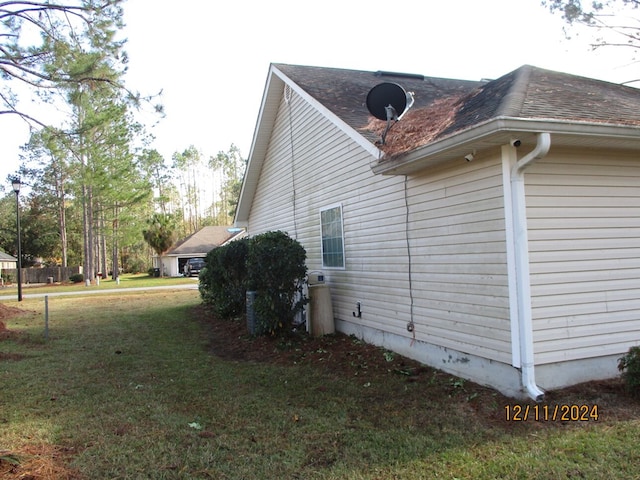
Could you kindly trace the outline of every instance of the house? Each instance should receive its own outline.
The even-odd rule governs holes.
[[[270,66],[235,221],[252,235],[269,230],[285,230],[307,249],[309,270],[323,271],[330,288],[337,329],[453,374],[496,388],[507,395],[542,400],[546,391],[586,381],[617,376],[617,359],[640,341],[640,90],[526,65],[495,80],[479,82],[424,77],[417,75],[274,64]],[[384,144],[380,141],[389,122],[373,117],[367,109],[368,92],[382,83],[395,84],[412,93],[414,104],[387,132]]]
[[[1,279],[0,281],[3,286],[5,281],[3,274],[4,269],[17,269],[17,258],[14,257],[4,252],[0,251],[0,275]]]
[[[229,241],[244,234],[228,226],[207,226],[202,228],[195,233],[179,241],[160,257],[154,257],[154,268],[162,268],[163,275],[168,276],[179,276],[183,274],[185,264],[191,258],[205,258],[208,252],[215,248],[223,245]]]

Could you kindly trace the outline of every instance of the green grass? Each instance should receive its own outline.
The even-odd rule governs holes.
[[[67,451],[73,467],[89,479],[457,479],[481,479],[638,478],[640,425],[639,419],[611,420],[546,428],[536,425],[509,425],[495,420],[503,409],[502,403],[476,405],[462,395],[463,388],[448,381],[450,395],[442,399],[443,385],[432,385],[439,398],[432,395],[429,383],[408,383],[402,375],[389,375],[385,380],[340,376],[312,364],[281,365],[223,360],[208,352],[206,326],[189,315],[192,307],[200,302],[197,291],[152,291],[124,296],[105,294],[93,297],[57,297],[50,301],[50,340],[42,338],[42,300],[28,299],[18,306],[31,312],[10,320],[7,327],[22,334],[0,342],[0,351],[21,356],[17,359],[0,361],[0,466],[3,451],[24,461],[28,445],[52,445]]]
[[[68,291],[74,292],[81,291],[85,291],[89,293],[96,290],[102,290],[132,288],[175,285],[192,284],[197,283],[197,277],[188,278],[184,277],[166,277],[156,278],[145,274],[127,274],[120,277],[119,283],[109,277],[100,281],[99,285],[94,284],[87,287],[83,282],[73,284],[69,283],[50,285],[24,285],[22,290],[25,297],[31,294],[44,294]],[[10,285],[0,289],[0,296],[4,296],[17,295],[17,289],[16,285]]]

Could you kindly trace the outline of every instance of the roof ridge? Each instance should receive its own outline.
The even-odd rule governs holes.
[[[522,110],[528,91],[529,83],[534,67],[528,65],[524,65],[513,72],[514,75],[514,79],[508,93],[504,96],[497,111],[498,116],[503,116],[512,117],[519,116]]]

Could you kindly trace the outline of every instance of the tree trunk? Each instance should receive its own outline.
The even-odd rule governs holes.
[[[102,274],[102,278],[106,278],[108,273],[107,266],[107,243],[106,226],[104,209],[101,209],[100,220],[100,244],[99,248],[100,252],[100,273]]]
[[[68,256],[67,252],[68,246],[66,220],[66,203],[63,185],[61,181],[57,186],[58,206],[58,223],[61,247],[61,259],[63,268],[68,266]]]
[[[118,247],[118,220],[119,210],[117,204],[114,209],[114,219],[112,223],[112,233],[113,237],[112,246],[112,279],[117,280],[119,276],[119,270]]]
[[[88,285],[95,280],[96,269],[95,264],[96,256],[93,215],[93,206],[92,187],[83,184],[83,229],[84,245],[85,283]]]
[[[90,231],[90,227],[91,221],[89,213],[89,202],[88,187],[84,184],[82,187],[82,206],[83,246],[84,274],[85,282],[88,286],[90,284],[92,265],[92,255]]]

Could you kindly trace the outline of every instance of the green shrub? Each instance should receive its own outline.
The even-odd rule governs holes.
[[[274,231],[254,236],[250,239],[246,263],[248,276],[247,288],[257,293],[254,305],[256,317],[261,324],[259,330],[274,334],[283,330],[287,330],[291,327],[295,316],[304,306],[306,299],[302,293],[302,284],[307,272],[306,263],[306,252],[300,243],[289,237],[285,232]]]
[[[146,268],[146,262],[141,259],[133,259],[128,262],[128,264],[121,269],[120,273],[135,273],[133,274],[144,272]],[[148,272],[148,268],[146,271]]]
[[[205,259],[206,267],[201,271],[199,279],[199,291],[204,302],[212,306],[217,314],[223,318],[232,318],[242,314],[245,307],[245,296],[247,279],[246,260],[248,250],[249,238],[244,238],[211,250]]]
[[[80,283],[84,281],[84,277],[83,274],[79,273],[75,274],[73,274],[69,276],[69,280],[73,283]]]
[[[233,318],[245,313],[247,289],[257,293],[253,306],[258,323],[256,331],[262,333],[273,333],[290,328],[296,313],[302,309],[307,300],[302,293],[302,282],[306,275],[306,252],[300,243],[292,239],[281,231],[264,233],[253,237],[231,242],[227,245],[212,250],[206,257],[206,267],[200,274],[199,290],[203,302],[212,306],[216,314],[224,318]]]
[[[630,392],[636,395],[640,395],[640,346],[635,346],[630,348],[629,352],[618,360],[618,368],[625,383]]]

